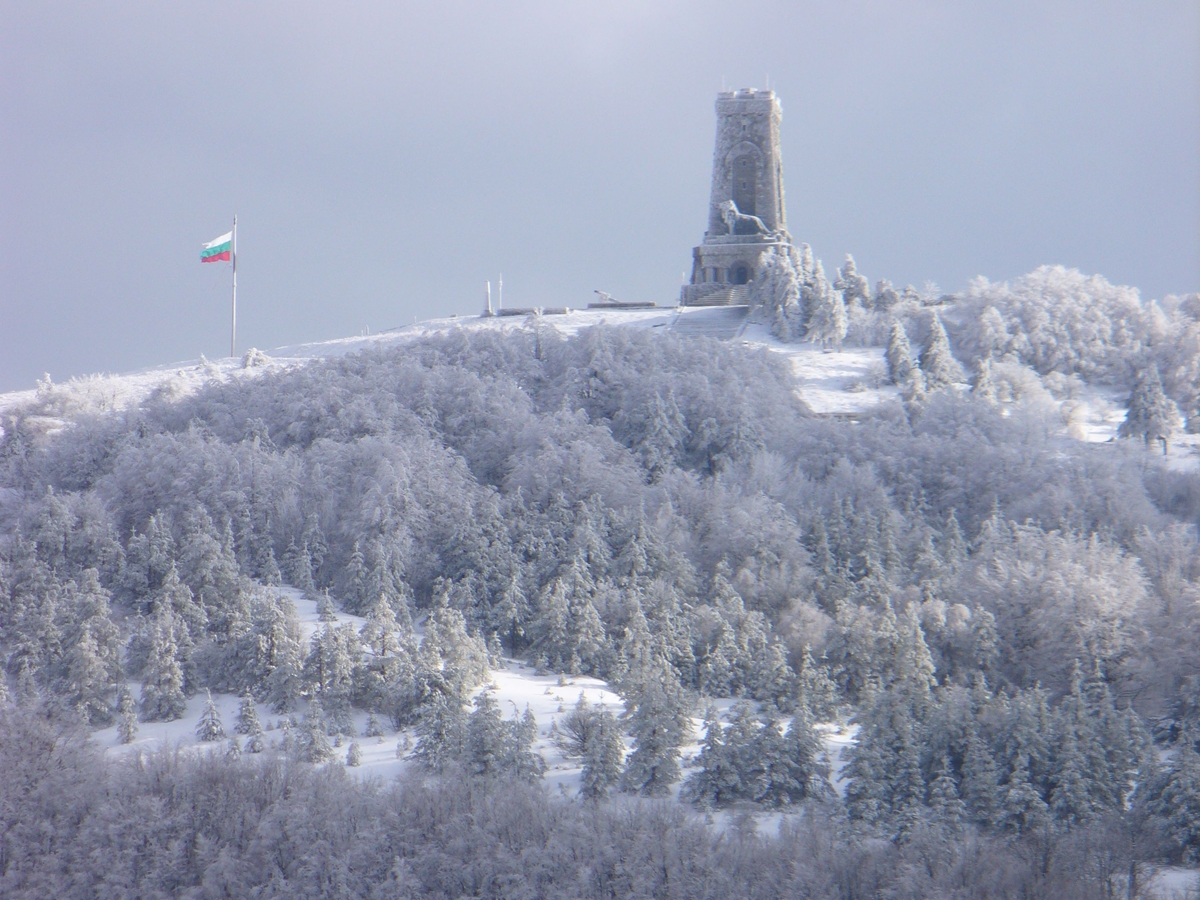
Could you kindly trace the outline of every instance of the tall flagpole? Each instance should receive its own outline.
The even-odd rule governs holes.
[[[232,303],[231,326],[231,357],[236,358],[236,276],[237,254],[237,218],[235,214],[233,222],[232,243]]]

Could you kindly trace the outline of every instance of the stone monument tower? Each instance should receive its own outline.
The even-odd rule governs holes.
[[[694,249],[691,282],[683,287],[680,301],[685,305],[720,305],[748,303],[751,283],[760,271],[762,256],[773,247],[785,251],[791,242],[786,227],[779,131],[782,113],[778,98],[769,90],[743,89],[720,93],[716,102],[717,126],[708,226],[702,244]]]

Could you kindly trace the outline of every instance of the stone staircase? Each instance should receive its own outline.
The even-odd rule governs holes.
[[[748,303],[749,295],[749,286],[717,283],[685,284],[681,289],[681,304],[685,306],[703,306],[744,305]]]
[[[670,332],[687,337],[707,337],[719,340],[730,340],[737,336],[746,322],[749,306],[682,307],[670,326]]]

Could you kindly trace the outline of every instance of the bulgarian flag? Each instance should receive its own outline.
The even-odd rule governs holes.
[[[232,256],[232,244],[233,232],[229,232],[203,245],[201,250],[200,259],[202,263],[208,263],[220,261],[230,261]]]

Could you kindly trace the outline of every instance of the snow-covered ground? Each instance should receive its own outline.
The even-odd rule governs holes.
[[[1176,867],[1162,867],[1152,875],[1147,895],[1158,900],[1197,900],[1200,896],[1200,871]]]

